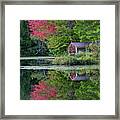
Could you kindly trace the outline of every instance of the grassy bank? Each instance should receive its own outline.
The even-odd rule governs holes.
[[[99,57],[95,57],[97,56],[92,53],[84,53],[80,55],[71,56],[69,55],[57,57],[53,60],[52,64],[59,65],[88,65],[99,64],[100,60],[99,61]]]

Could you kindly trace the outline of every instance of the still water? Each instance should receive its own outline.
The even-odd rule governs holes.
[[[59,66],[55,65],[47,66],[26,66],[22,65],[20,69],[20,99],[23,100],[99,100],[100,98],[100,77],[99,66],[94,65],[74,66]]]

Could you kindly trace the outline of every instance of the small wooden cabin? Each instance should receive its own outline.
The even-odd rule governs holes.
[[[92,44],[90,43],[99,45],[100,43],[100,41],[95,41],[97,42],[71,42],[68,47],[68,54],[71,55],[75,55],[80,53],[81,52],[85,52],[86,51],[86,47],[90,45],[88,44]]]
[[[89,45],[89,43],[85,42],[71,42],[69,46],[68,47],[68,52],[70,55],[74,55],[80,53],[80,52],[84,52],[85,51],[85,47]]]

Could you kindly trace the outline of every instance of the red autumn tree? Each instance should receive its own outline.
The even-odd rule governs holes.
[[[30,31],[31,36],[39,38],[41,40],[43,40],[48,39],[46,38],[56,32],[56,25],[53,23],[51,23],[46,20],[29,20],[28,23]]]

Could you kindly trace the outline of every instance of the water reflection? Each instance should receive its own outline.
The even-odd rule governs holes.
[[[88,77],[86,73],[82,74],[77,73],[77,71],[71,71],[69,77],[70,75],[70,79],[74,81],[87,80],[88,80]]]
[[[20,83],[21,87],[20,94],[21,100],[85,100],[96,100],[94,99],[98,100],[100,98],[100,94],[99,73],[99,69],[93,69],[83,68],[79,67],[79,69],[37,69],[38,70],[30,69],[21,69],[21,74]]]

